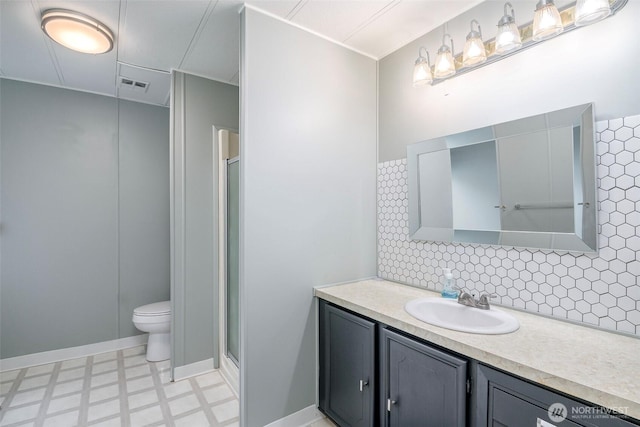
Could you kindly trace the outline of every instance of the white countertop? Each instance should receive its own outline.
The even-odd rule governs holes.
[[[439,297],[438,293],[382,280],[366,280],[347,284],[318,288],[314,291],[316,296],[355,312],[461,354],[535,382],[608,408],[627,408],[625,414],[640,420],[640,339],[586,327],[502,307],[496,307],[515,316],[520,323],[520,329],[513,333],[501,335],[482,335],[459,332],[434,326],[415,319],[404,310],[405,304],[412,299],[431,296]]]

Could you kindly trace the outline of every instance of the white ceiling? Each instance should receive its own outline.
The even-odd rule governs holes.
[[[244,2],[240,0],[0,0],[0,77],[15,79],[92,92],[159,105],[169,105],[170,70],[177,69],[237,85],[239,69],[239,11]],[[381,58],[481,2],[483,0],[248,0],[248,4],[341,43],[346,46],[377,59]],[[91,16],[108,26],[116,35],[115,49],[103,55],[89,55],[77,53],[54,43],[40,29],[40,14],[50,8],[71,9]],[[119,85],[120,76],[149,83],[147,91],[136,91]]]

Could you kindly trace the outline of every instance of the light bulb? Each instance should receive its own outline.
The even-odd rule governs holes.
[[[532,39],[535,41],[543,40],[554,36],[561,33],[563,31],[563,27],[560,15],[553,1],[554,0],[540,0],[536,7],[533,24],[533,34]]]
[[[504,15],[498,23],[498,31],[495,40],[495,53],[502,55],[506,53],[520,48],[522,44],[520,33],[515,21],[515,12],[511,3],[507,2],[504,7]],[[508,14],[507,8],[511,8],[511,15]]]
[[[480,64],[486,61],[487,58],[484,43],[482,40],[481,27],[475,19],[471,21],[471,32],[467,35],[463,53],[463,66],[468,67]],[[473,27],[474,21],[478,27],[478,31],[475,31]]]
[[[443,36],[443,45],[439,48],[434,67],[434,77],[440,79],[441,79],[453,76],[456,72],[455,64],[453,54],[453,41],[448,33]],[[445,39],[447,36],[450,38],[451,44],[451,50],[445,43]]]
[[[420,87],[425,86],[433,82],[433,78],[430,65],[428,59],[428,52],[424,51],[427,53],[427,59],[420,54],[415,63],[413,75],[413,87]]]
[[[578,0],[575,9],[575,26],[581,26],[588,25],[599,21],[605,18],[611,14],[611,8],[608,0]]]

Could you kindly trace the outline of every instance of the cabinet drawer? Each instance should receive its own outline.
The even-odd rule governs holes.
[[[477,368],[475,392],[475,427],[501,426],[514,427],[631,427],[637,425],[634,420],[618,417],[608,414],[602,409],[554,391],[542,386],[531,383],[514,376],[480,364]],[[557,415],[563,415],[565,419],[550,417],[549,408],[555,408]]]
[[[548,418],[548,411],[499,389],[494,389],[490,400],[490,404],[491,410],[489,415],[491,422],[491,426],[524,427],[580,427],[579,424],[566,420],[559,422],[551,422]]]

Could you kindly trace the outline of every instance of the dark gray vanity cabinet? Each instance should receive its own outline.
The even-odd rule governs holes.
[[[381,365],[381,425],[391,427],[417,426],[426,427],[464,427],[466,423],[467,379],[467,361],[387,329],[381,329],[380,336],[381,355],[380,359]]]
[[[484,365],[479,364],[477,370],[475,392],[475,427],[496,427],[500,426],[515,427],[631,427],[637,424],[609,414],[605,411],[585,402],[581,402]]]
[[[363,427],[376,425],[375,409],[376,389],[376,324],[370,321],[340,309],[320,300],[319,338],[320,344],[319,365],[320,363],[319,407],[342,427]]]
[[[467,361],[390,329],[383,325],[348,312],[319,299],[319,407],[341,427],[358,426],[418,427],[465,427],[467,418]]]
[[[319,354],[320,372],[319,395],[319,407],[340,426],[429,427],[639,427],[640,421],[616,414],[574,397],[568,396],[516,376],[485,365],[473,359],[467,359],[384,325],[319,300],[320,315]]]

